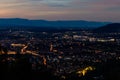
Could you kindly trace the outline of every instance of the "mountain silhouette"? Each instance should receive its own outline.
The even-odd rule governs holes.
[[[18,18],[0,18],[0,28],[13,27],[22,27],[20,26],[29,27],[44,27],[59,28],[94,28],[98,27],[103,26],[109,23],[110,22],[99,22],[91,21],[77,20],[63,20],[59,21],[61,20],[57,21],[53,21],[41,20],[33,20]]]
[[[95,28],[93,32],[100,33],[104,33],[102,32],[107,33],[109,33],[120,32],[120,23],[111,23],[113,24],[109,24],[102,27],[100,27],[96,29]]]

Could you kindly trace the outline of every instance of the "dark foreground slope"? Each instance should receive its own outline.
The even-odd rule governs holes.
[[[113,60],[105,63],[103,64],[96,64],[96,70],[92,72],[89,72],[86,76],[80,77],[77,76],[76,73],[72,73],[68,75],[65,76],[68,78],[64,78],[64,79],[60,77],[53,75],[53,71],[50,70],[52,69],[48,69],[44,66],[37,64],[38,68],[37,66],[36,69],[33,70],[31,66],[31,62],[30,64],[28,57],[29,59],[28,55],[19,55],[19,57],[15,60],[17,61],[13,61],[9,60],[11,61],[5,59],[6,56],[4,55],[0,55],[0,71],[1,75],[0,76],[0,80],[120,80],[120,61]],[[102,74],[101,75],[101,76],[98,75]],[[93,76],[98,76],[96,77]],[[8,55],[7,57],[9,57]]]

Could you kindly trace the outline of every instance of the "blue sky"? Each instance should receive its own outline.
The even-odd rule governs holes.
[[[55,20],[81,20],[98,21],[105,21],[116,22],[120,22],[120,0],[0,0],[0,18],[11,18],[15,17],[20,18],[37,19]]]

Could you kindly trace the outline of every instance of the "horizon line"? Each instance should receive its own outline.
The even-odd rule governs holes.
[[[94,22],[101,22],[105,23],[103,22],[108,23],[120,23],[120,22],[116,22],[106,21],[99,21],[89,20],[77,19],[69,19],[71,20],[67,19],[63,19],[63,20],[62,19],[58,20],[60,19],[56,20],[52,20],[42,19],[35,19],[23,18],[16,17],[12,17],[8,18],[10,17],[6,18],[8,17],[2,18],[0,16],[0,19],[17,19],[30,20],[38,20],[47,21],[81,21]]]

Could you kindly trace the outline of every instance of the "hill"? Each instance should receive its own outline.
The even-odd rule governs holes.
[[[25,27],[44,27],[57,28],[61,28],[59,29],[64,28],[94,28],[106,25],[107,24],[109,23],[107,22],[97,22],[91,21],[77,20],[68,20],[54,21],[40,20],[32,20],[17,18],[0,18],[0,28],[16,27],[22,27],[20,26]]]
[[[113,24],[109,24],[102,27],[100,27],[96,29],[95,28],[93,32],[100,33],[104,33],[102,32],[107,33],[109,33],[120,32],[120,23],[111,23]]]

